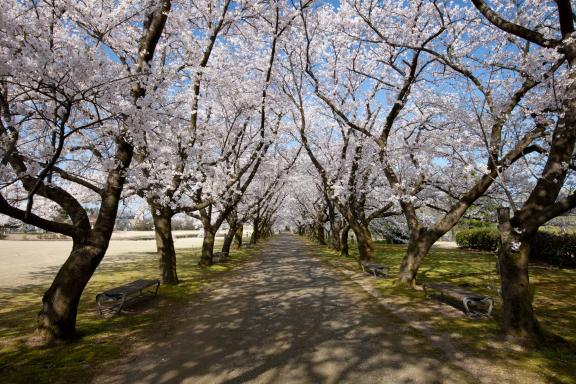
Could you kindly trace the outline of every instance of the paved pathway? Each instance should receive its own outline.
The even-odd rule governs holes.
[[[130,363],[122,364],[105,376],[96,378],[96,383],[329,383],[459,383],[474,382],[462,371],[447,362],[442,352],[433,349],[424,337],[389,313],[373,299],[354,284],[314,257],[310,248],[297,237],[285,233],[271,240],[260,253],[227,277],[206,299],[194,301],[182,311],[182,318],[174,318],[174,335],[160,342],[154,342],[143,350],[136,351]]]

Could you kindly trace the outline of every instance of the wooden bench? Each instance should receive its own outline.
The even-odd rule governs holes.
[[[477,294],[469,291],[465,288],[446,283],[438,282],[428,282],[423,284],[424,291],[427,297],[430,297],[427,290],[432,290],[440,293],[441,297],[449,297],[461,301],[468,316],[475,317],[483,314],[470,310],[470,305],[476,306],[480,304],[489,306],[485,315],[490,317],[493,309],[493,300],[490,296]]]
[[[226,252],[215,252],[217,253],[213,253],[213,263],[217,264],[220,263],[225,262],[228,258],[229,254]]]
[[[386,266],[381,264],[365,261],[361,261],[360,264],[363,271],[363,272],[368,273],[374,276],[375,277],[381,277],[386,278],[388,275],[389,271],[389,267]]]
[[[137,293],[142,296],[144,289],[155,286],[154,295],[156,297],[160,283],[159,279],[149,280],[141,279],[106,291],[97,295],[96,300],[98,311],[100,315],[103,315],[102,304],[104,301],[109,302],[114,302],[110,308],[118,308],[113,312],[118,315],[121,311],[128,297]]]

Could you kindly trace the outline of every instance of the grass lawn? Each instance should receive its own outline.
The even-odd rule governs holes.
[[[170,333],[170,314],[178,311],[180,304],[217,282],[219,275],[245,260],[250,250],[232,250],[228,263],[204,269],[197,266],[200,251],[196,249],[177,250],[178,272],[181,284],[175,287],[161,285],[157,299],[146,298],[137,300],[127,307],[126,314],[104,319],[96,313],[95,295],[105,290],[139,278],[156,278],[159,274],[156,252],[139,252],[128,255],[127,261],[119,263],[102,263],[87,286],[81,299],[77,321],[78,341],[47,348],[36,348],[31,337],[35,328],[36,315],[40,308],[42,294],[51,282],[44,278],[42,283],[0,290],[0,375],[2,383],[65,383],[84,382],[108,363],[124,355],[130,344],[161,332]]]
[[[446,316],[441,313],[422,313],[423,318],[437,330],[450,335],[451,340],[470,356],[491,360],[497,363],[512,367],[534,371],[546,377],[550,382],[569,383],[576,383],[576,352],[557,349],[524,350],[503,342],[502,334],[499,327],[501,316],[501,305],[496,290],[499,286],[499,279],[495,269],[496,263],[495,255],[490,253],[456,249],[433,248],[420,269],[417,284],[427,281],[442,281],[464,286],[473,291],[488,293],[496,299],[492,320],[474,320],[461,316]],[[562,269],[543,266],[531,266],[530,282],[534,290],[534,308],[542,326],[576,344],[576,270]],[[405,245],[391,245],[376,242],[375,247],[375,261],[389,265],[392,279],[374,279],[373,283],[387,296],[397,297],[415,308],[423,308],[427,306],[423,292],[395,287],[393,277],[397,275],[405,250]],[[337,253],[325,247],[318,247],[319,253],[333,260],[337,260],[343,267],[358,271],[359,267],[353,258],[357,256],[355,247],[351,245],[351,258],[343,258]]]

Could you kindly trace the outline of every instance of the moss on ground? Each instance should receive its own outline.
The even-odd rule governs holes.
[[[130,345],[158,332],[158,323],[170,321],[167,315],[176,311],[181,305],[218,280],[222,273],[230,270],[247,258],[251,250],[232,250],[228,263],[207,268],[198,267],[199,249],[177,250],[178,273],[181,283],[177,286],[161,286],[157,298],[145,297],[130,301],[122,315],[111,317],[102,317],[97,314],[95,303],[95,295],[105,290],[139,278],[156,278],[158,274],[158,262],[156,252],[135,253],[126,255],[125,262],[107,263],[105,258],[86,288],[80,302],[77,323],[78,339],[64,344],[40,348],[35,344],[33,335],[36,323],[36,315],[40,308],[42,294],[51,282],[45,278],[40,284],[0,290],[0,375],[2,383],[68,383],[85,382],[106,364],[124,355]],[[171,327],[166,326],[165,333]]]
[[[472,320],[464,316],[455,318],[438,313],[426,313],[426,320],[439,332],[447,333],[460,349],[468,352],[468,355],[490,360],[495,363],[539,373],[551,382],[566,383],[576,383],[576,352],[562,347],[551,347],[534,349],[518,348],[511,344],[503,342],[503,336],[499,325],[501,320],[501,303],[497,299],[492,320]],[[544,328],[563,337],[576,346],[576,270],[562,269],[535,264],[530,271],[530,279],[534,292],[534,306],[536,314]],[[493,253],[456,249],[433,248],[419,271],[418,284],[427,281],[442,281],[466,287],[476,292],[488,294],[494,298],[498,298],[499,277],[496,271],[496,257]],[[393,297],[408,301],[410,305],[424,307],[426,299],[422,291],[396,287],[393,280],[397,274],[406,249],[405,245],[393,245],[375,242],[375,261],[390,266],[390,279],[374,279],[373,283],[388,297]],[[347,258],[342,257],[336,252],[325,247],[317,246],[318,254],[336,261],[343,267],[358,271],[359,267],[356,261],[357,251],[351,246],[351,255]]]

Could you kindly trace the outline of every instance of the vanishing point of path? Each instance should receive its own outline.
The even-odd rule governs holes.
[[[240,266],[238,270],[227,275],[206,298],[192,300],[174,320],[174,330],[168,338],[153,342],[103,376],[95,378],[96,383],[276,383],[462,383],[473,381],[468,375],[448,363],[442,352],[433,348],[423,336],[389,313],[370,296],[323,262],[313,257],[313,250],[296,236],[282,234],[269,241],[252,260]]]

